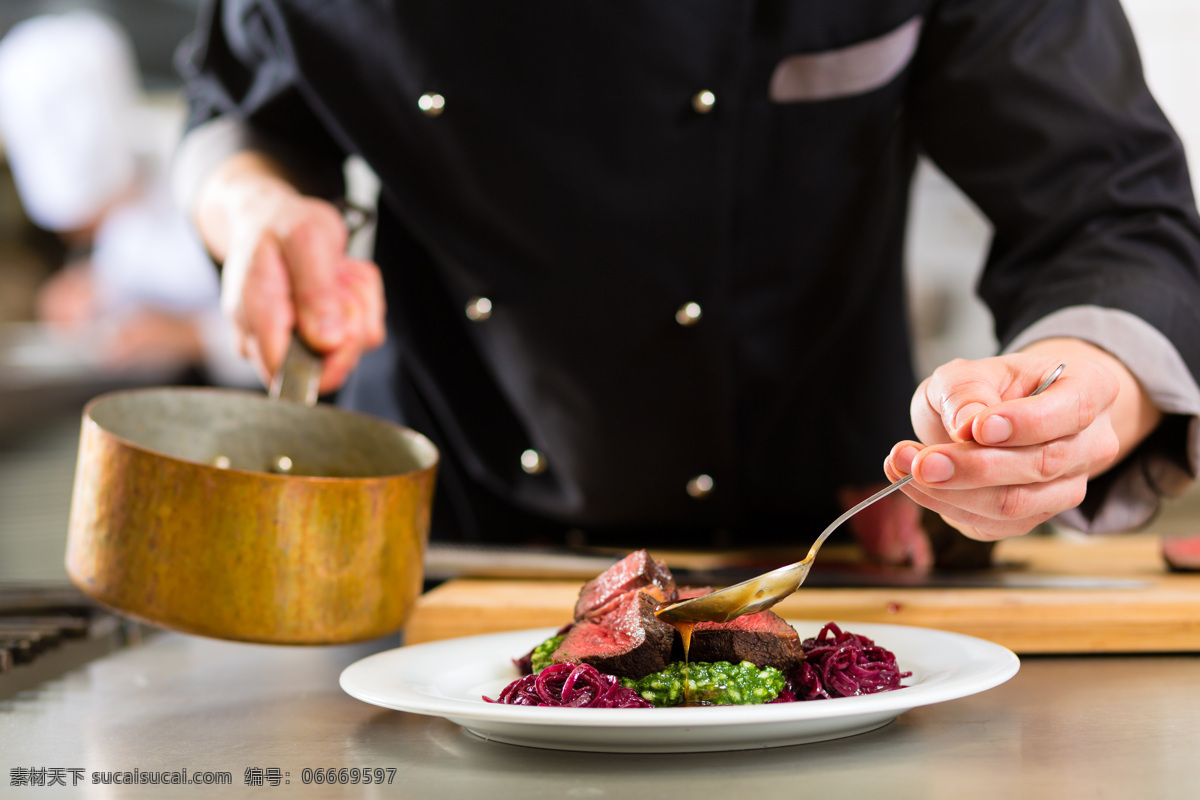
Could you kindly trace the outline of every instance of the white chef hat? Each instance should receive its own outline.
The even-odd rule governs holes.
[[[111,19],[85,10],[65,14],[40,16],[18,23],[0,42],[0,134],[23,205],[33,222],[54,232],[79,229],[90,222],[133,181],[137,166],[130,133],[130,120],[139,83],[136,61],[128,35]]]

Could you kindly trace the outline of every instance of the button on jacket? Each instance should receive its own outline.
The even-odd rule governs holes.
[[[901,247],[911,178],[918,154],[925,153],[964,190],[996,227],[981,286],[1003,345],[1035,326],[1084,313],[1104,332],[1131,329],[1173,369],[1175,414],[1193,414],[1200,355],[1200,229],[1180,144],[1144,86],[1132,37],[1118,4],[1109,0],[818,2],[687,0],[487,3],[362,0],[223,0],[213,5],[183,57],[191,105],[191,141],[216,123],[235,124],[247,144],[268,147],[300,172],[336,177],[347,155],[362,156],[382,180],[376,246],[389,304],[389,345],[367,357],[341,397],[347,403],[400,417],[439,442],[446,535],[517,540],[536,524],[680,540],[712,530],[806,540],[830,518],[837,486],[882,481],[881,463],[893,442],[912,436],[908,410],[914,384],[905,313]]]

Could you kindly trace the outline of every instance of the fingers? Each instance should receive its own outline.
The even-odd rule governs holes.
[[[995,366],[982,362],[960,360],[953,361],[937,370],[921,384],[913,399],[911,413],[918,437],[926,443],[962,441],[970,438],[971,423],[976,415],[1003,400],[1003,387],[1013,379],[1002,372],[998,376]]]
[[[912,443],[901,443],[894,448],[889,460],[902,475],[912,473],[916,482],[931,488],[950,489],[961,491],[999,485],[1003,486],[1044,482],[1094,471],[1097,464],[1109,464],[1117,455],[1119,444],[1110,425],[1099,424],[1076,434],[1022,447],[992,447],[969,443],[937,445],[919,449]]]
[[[1091,381],[1092,372],[1077,370],[1071,374],[1065,374],[1037,397],[1019,397],[993,405],[973,417],[968,434],[964,438],[988,445],[1018,447],[1053,441],[1089,429],[1111,405],[1116,393],[1111,381]]]
[[[341,385],[357,366],[362,354],[381,345],[385,338],[385,305],[382,281],[378,268],[372,262],[346,258],[339,264],[336,276],[337,286],[336,293],[343,324],[343,338],[340,344],[326,353],[320,385],[322,392],[332,391]]]
[[[1069,478],[1066,485],[1052,489],[1043,484],[1020,487],[990,487],[974,492],[958,492],[926,487],[914,480],[900,490],[910,499],[941,516],[944,520],[967,536],[982,541],[992,541],[1025,534],[1069,505],[1059,503],[1079,503],[1073,496]],[[891,481],[901,480],[907,473],[898,466],[906,460],[901,454],[907,445],[901,443],[901,453],[893,452],[882,467]]]
[[[281,253],[287,265],[292,284],[292,294],[296,309],[296,324],[303,339],[318,352],[330,352],[342,347],[348,334],[345,301],[339,282],[339,269],[344,261],[347,233],[340,216],[334,208],[326,203],[311,201],[307,205],[302,216],[286,228],[279,237]]]
[[[240,352],[254,363],[264,383],[268,383],[282,363],[295,322],[289,275],[276,241],[268,237],[260,241],[242,257],[227,260],[222,277],[222,304],[234,323]]]
[[[995,541],[1026,534],[1061,512],[1053,508],[1061,504],[1066,509],[1079,502],[1080,493],[1071,486],[1064,487],[1055,498],[1043,491],[1038,499],[1040,503],[1050,506],[1052,510],[1045,510],[1037,514],[1023,515],[1018,518],[994,517],[975,513],[953,504],[922,496],[910,486],[900,490],[911,496],[913,500],[939,514],[946,522],[969,538],[981,541]]]
[[[324,359],[319,389],[324,394],[339,388],[357,365],[363,352],[381,345],[385,336],[385,309],[382,280],[378,268],[370,262],[351,258],[344,254],[347,234],[338,212],[326,202],[297,197],[266,226],[253,229],[230,251],[222,276],[223,307],[235,322],[241,353],[252,359],[266,384],[282,364],[293,328]]]
[[[946,521],[969,537],[983,541],[992,541],[1024,534],[1068,508],[1072,508],[1082,502],[1086,492],[1086,477],[1076,476],[1049,483],[1020,486],[996,487],[981,491],[982,501],[969,507],[962,504],[962,498],[923,488],[914,482],[900,490],[919,504],[941,515]]]
[[[892,449],[902,473],[912,472],[918,484],[961,490],[1049,481],[1081,473],[1097,474],[1111,464],[1119,455],[1120,443],[1109,416],[1119,389],[1112,376],[1085,361],[1078,361],[1040,394],[1029,396],[1053,370],[1044,358],[1020,355],[975,362],[952,363],[931,377],[919,398],[952,398],[945,405],[970,412],[973,398],[992,396],[985,409],[972,413],[948,444],[944,438],[919,451],[913,442]],[[990,374],[993,389],[980,388],[978,376]],[[946,382],[960,376],[966,389],[958,390]],[[921,409],[922,399],[914,400],[914,408]]]
[[[884,471],[892,481],[913,473],[914,480],[901,490],[914,501],[942,515],[948,522],[974,538],[993,539],[1022,534],[1060,512],[1081,502],[1086,491],[1088,467],[1099,449],[1116,447],[1101,431],[1041,445],[1022,448],[998,448],[969,443],[923,447],[917,442],[902,442],[895,446],[885,462]]]
[[[1098,412],[1112,402],[1111,394],[1086,379],[1095,377],[1095,371],[1078,369],[1060,379],[1036,399],[1030,397],[1057,364],[1047,357],[1018,354],[976,361],[955,360],[939,368],[923,382],[914,396],[911,411],[918,439],[929,444],[952,441],[978,441],[982,443],[1020,445],[1055,438],[1082,430],[1093,422]],[[1052,394],[1054,401],[1045,400]]]
[[[344,289],[350,292],[355,303],[355,315],[359,325],[358,335],[362,343],[362,350],[370,350],[382,345],[386,337],[386,307],[382,280],[379,268],[372,262],[356,259],[347,259],[340,275]]]

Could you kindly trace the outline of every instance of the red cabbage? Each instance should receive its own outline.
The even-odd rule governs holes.
[[[516,705],[587,708],[647,708],[652,706],[631,689],[622,687],[615,676],[604,674],[587,664],[555,664],[544,669],[538,674],[521,677],[504,688],[496,700],[483,696],[486,702]]]
[[[901,679],[911,676],[912,672],[900,672],[894,654],[865,637],[841,630],[836,624],[830,622],[821,629],[817,636],[801,642],[806,657],[804,662],[788,676],[788,684],[783,693],[791,692],[797,700],[807,700],[864,695],[901,688]]]

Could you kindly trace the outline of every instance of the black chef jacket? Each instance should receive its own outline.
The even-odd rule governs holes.
[[[435,439],[443,454],[435,532],[468,540],[519,540],[574,528],[629,544],[710,543],[714,531],[794,541],[816,533],[831,516],[837,487],[881,481],[883,459],[895,441],[912,436],[908,410],[914,387],[902,277],[902,244],[910,180],[923,151],[963,189],[996,227],[981,286],[1002,344],[1054,311],[1084,305],[1128,311],[1148,321],[1177,348],[1194,377],[1200,373],[1200,230],[1180,144],[1144,85],[1131,32],[1115,0],[840,0],[686,0],[481,3],[458,0],[216,0],[184,54],[193,128],[219,117],[236,119],[312,175],[337,170],[349,154],[361,155],[382,180],[375,254],[387,286],[389,345],[366,358],[341,396],[348,404],[397,417]]]

